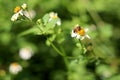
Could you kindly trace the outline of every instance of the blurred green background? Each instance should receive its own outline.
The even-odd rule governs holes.
[[[120,80],[120,43],[120,0],[0,0],[0,80]],[[71,38],[71,31],[73,28],[75,24],[80,24],[81,26],[89,28],[89,35],[91,36],[91,40],[87,40],[83,41],[87,49],[87,51],[85,57],[81,56],[79,58],[83,60],[69,59],[69,71],[67,68],[63,59],[63,57],[58,54],[57,53],[51,46],[47,46],[46,43],[46,36],[44,35],[37,35],[31,34],[20,37],[19,38],[19,34],[28,29],[34,26],[35,25],[29,22],[13,22],[10,20],[12,15],[13,15],[13,11],[16,6],[19,5],[24,4],[22,3],[27,3],[30,10],[34,10],[36,13],[36,17],[32,20],[35,21],[39,18],[40,18],[45,14],[52,11],[56,12],[61,19],[62,23],[61,28],[63,29],[64,33],[60,34],[58,38],[54,42],[57,46],[61,45],[65,47],[64,48],[68,56],[72,56],[76,57],[76,56],[80,55],[79,50],[75,45],[75,41]],[[34,54],[31,59],[26,61],[21,59],[18,54],[20,49],[21,48],[25,46],[30,46],[33,50]],[[21,64],[23,68],[23,69],[19,74],[15,75],[10,74],[9,69],[9,65],[13,62],[17,62]],[[94,52],[95,56],[92,55]]]

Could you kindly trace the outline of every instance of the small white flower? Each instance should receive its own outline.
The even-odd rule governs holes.
[[[49,12],[49,17],[50,17],[48,21],[51,21],[53,19],[58,19],[56,23],[59,27],[61,24],[61,20],[59,18],[57,13],[51,12],[50,14]]]
[[[20,15],[23,16],[23,9],[22,11],[21,7],[17,6],[14,10],[15,15],[14,13],[12,17],[11,16],[11,21],[16,21]]]
[[[49,14],[49,15],[51,19],[58,18],[58,14],[53,12],[52,12],[50,13]]]
[[[14,74],[18,74],[21,70],[22,72],[22,66],[15,62],[13,63],[11,63],[9,67],[9,69],[10,73]]]
[[[27,10],[27,4],[25,3],[20,6],[25,10],[26,8]]]
[[[71,33],[71,37],[76,37],[78,39],[83,40],[86,36],[89,40],[90,38],[91,37],[87,34],[88,30],[89,29],[84,29],[82,28],[78,25],[76,25],[74,29],[73,29]]]
[[[19,52],[19,56],[24,60],[28,60],[29,59],[33,56],[33,52],[31,48],[29,47],[24,47],[26,48],[21,48]]]

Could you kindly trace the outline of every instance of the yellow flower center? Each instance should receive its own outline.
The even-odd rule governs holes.
[[[51,18],[54,18],[55,19],[59,17],[55,15]]]
[[[86,35],[85,34],[85,30],[84,29],[80,29],[77,33],[82,36]]]
[[[11,64],[13,65],[11,66],[17,67],[18,65],[19,64],[15,62]]]
[[[20,11],[22,9],[20,8],[22,7],[18,6],[14,9],[14,13],[16,13]]]

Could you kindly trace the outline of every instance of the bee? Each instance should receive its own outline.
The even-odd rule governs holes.
[[[81,30],[81,26],[77,25],[73,30],[74,33],[79,33],[77,32]]]
[[[85,35],[85,31],[82,27],[81,29],[81,26],[77,25],[76,26],[73,30],[73,32],[78,34],[82,36],[84,36]]]

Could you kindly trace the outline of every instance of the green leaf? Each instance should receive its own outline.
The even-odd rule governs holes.
[[[42,19],[43,19],[44,26],[45,25],[47,24],[50,17],[49,18],[49,14],[45,14]]]

